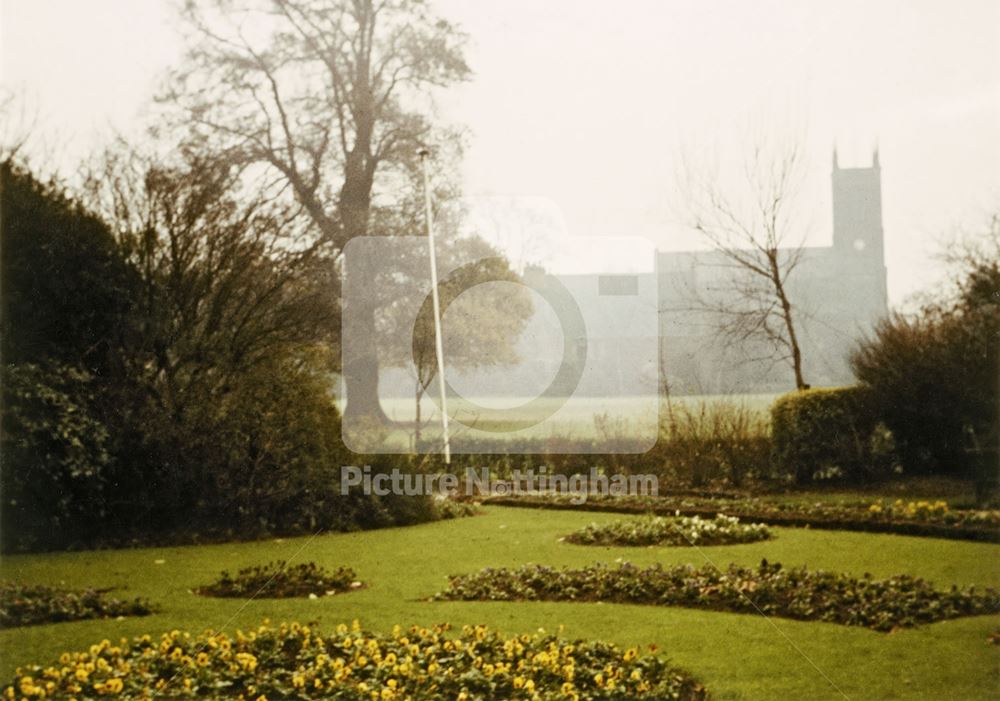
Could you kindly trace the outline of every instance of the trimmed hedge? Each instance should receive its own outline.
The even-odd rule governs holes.
[[[870,390],[859,386],[823,388],[792,392],[777,399],[771,409],[773,463],[779,474],[791,476],[800,484],[823,478],[843,478],[856,481],[863,481],[883,471],[887,466],[885,450],[879,445],[878,420]]]

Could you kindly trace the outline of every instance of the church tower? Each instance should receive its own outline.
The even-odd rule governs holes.
[[[839,168],[837,152],[833,153],[832,185],[833,189],[833,245],[838,257],[845,261],[853,261],[859,265],[869,265],[880,269],[884,268],[884,257],[881,196],[881,172],[877,147],[873,154],[871,167]]]
[[[853,306],[851,313],[856,319],[873,321],[887,314],[887,296],[883,238],[881,188],[881,170],[877,146],[870,167],[840,168],[836,150],[833,154],[832,185],[833,191],[833,273],[846,293],[842,301]]]

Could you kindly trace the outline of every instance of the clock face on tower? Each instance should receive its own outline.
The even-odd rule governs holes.
[[[858,238],[853,242],[853,246],[856,251],[863,251],[866,247],[866,242],[862,239]]]

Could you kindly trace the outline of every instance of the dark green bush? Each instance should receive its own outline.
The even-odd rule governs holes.
[[[885,438],[880,432],[871,394],[865,387],[847,387],[812,389],[786,394],[776,400],[771,411],[774,467],[779,475],[804,483],[819,479],[837,478],[855,481],[862,481],[885,474],[890,462]]]
[[[878,324],[872,337],[861,344],[851,358],[852,367],[861,384],[869,388],[880,415],[894,435],[903,467],[909,473],[975,477],[981,503],[991,487],[995,489],[1000,470],[997,448],[1000,443],[1000,235],[1000,216],[994,216],[989,231],[976,243],[959,244],[947,255],[958,268],[952,297],[926,305],[913,315],[894,315]]]
[[[2,550],[18,551],[212,540],[411,524],[438,516],[428,497],[381,497],[339,494],[339,469],[360,459],[346,451],[340,439],[340,419],[331,391],[337,369],[338,289],[334,263],[323,252],[293,256],[284,244],[282,222],[260,203],[239,204],[233,198],[233,174],[225,164],[195,163],[175,170],[125,158],[101,174],[92,202],[114,226],[51,186],[42,185],[23,168],[0,163],[2,271],[3,428],[0,470]],[[407,457],[370,464],[414,469]],[[127,212],[148,213],[133,221]]]
[[[877,325],[874,337],[859,348],[853,359],[855,370],[859,378],[870,391],[879,412],[895,436],[904,466],[909,473],[969,476],[973,467],[970,451],[977,442],[989,444],[991,413],[996,402],[996,361],[990,358],[989,332],[969,317],[948,316],[910,318],[894,316]]]
[[[0,163],[0,336],[0,350],[5,364],[36,363],[49,359],[62,365],[81,366],[95,374],[109,371],[108,355],[129,330],[123,321],[131,308],[136,277],[127,264],[107,223],[82,207],[56,185],[39,182],[27,169],[8,160]]]
[[[94,414],[95,379],[84,370],[54,363],[43,365],[25,363],[2,367],[3,418],[0,442],[0,493],[4,499],[0,511],[0,535],[5,549],[20,548],[45,549],[58,545],[66,532],[82,538],[92,535],[101,522],[110,460],[107,428]]]

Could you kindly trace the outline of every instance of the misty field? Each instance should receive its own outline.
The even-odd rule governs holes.
[[[558,567],[624,560],[640,565],[681,563],[756,566],[763,557],[772,562],[884,578],[901,572],[925,577],[941,588],[956,585],[996,586],[998,545],[859,533],[776,528],[774,540],[701,549],[674,547],[584,547],[559,541],[561,537],[589,523],[614,521],[616,515],[490,507],[480,516],[404,528],[249,543],[15,556],[4,558],[7,575],[24,582],[113,588],[116,597],[147,597],[162,610],[149,617],[61,623],[0,631],[3,679],[10,679],[19,664],[53,662],[62,652],[83,649],[101,640],[178,630],[249,630],[264,620],[316,622],[324,632],[357,618],[366,629],[387,633],[394,625],[483,624],[514,635],[544,629],[572,638],[603,639],[648,650],[650,645],[707,686],[714,699],[986,699],[995,697],[998,648],[986,640],[1000,625],[1000,615],[963,618],[884,634],[858,627],[680,608],[596,603],[431,602],[426,599],[445,588],[449,575],[532,562]],[[366,587],[357,591],[316,599],[214,599],[196,595],[191,591],[214,580],[222,569],[231,570],[279,559],[353,568]]]
[[[501,444],[544,439],[564,441],[596,441],[598,446],[606,442],[626,437],[641,449],[651,447],[670,408],[695,412],[702,408],[723,405],[744,407],[754,413],[766,415],[777,394],[729,394],[725,395],[689,395],[672,397],[668,400],[650,396],[546,398],[539,400],[529,397],[469,397],[468,401],[493,411],[488,417],[480,416],[472,407],[449,404],[450,428],[453,439],[487,439]],[[389,397],[381,400],[384,411],[396,426],[388,430],[383,443],[394,450],[407,451],[413,448],[416,403],[414,398]],[[440,414],[436,396],[425,395],[421,402],[421,441],[440,440]],[[338,407],[342,409],[344,402],[339,400]]]

